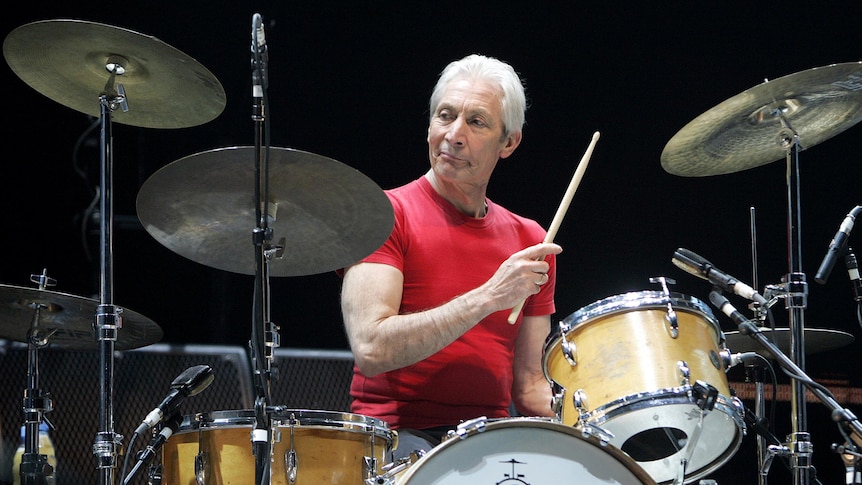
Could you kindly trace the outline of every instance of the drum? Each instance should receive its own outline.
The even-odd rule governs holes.
[[[453,485],[498,484],[502,485],[567,483],[613,485],[656,484],[649,475],[624,453],[593,435],[550,419],[536,418],[507,418],[488,420],[481,418],[459,426],[459,435],[450,436],[395,477],[394,483],[401,485],[423,485],[442,484]],[[381,480],[376,483],[393,483],[389,480]]]
[[[397,435],[382,420],[355,414],[309,410],[286,410],[276,414],[271,420],[273,442],[271,465],[271,483],[277,485],[362,484],[364,479],[377,474],[377,467],[385,464],[394,448]],[[186,417],[180,428],[165,444],[162,450],[162,483],[166,485],[210,485],[247,484],[255,481],[255,461],[250,435],[255,425],[254,410],[212,412]]]
[[[685,482],[702,477],[727,462],[738,449],[745,431],[744,410],[741,401],[731,397],[721,353],[724,346],[724,337],[709,307],[697,299],[674,293],[644,291],[618,295],[594,303],[566,317],[545,343],[543,362],[545,375],[557,391],[558,416],[563,423],[597,426],[613,435],[609,442],[628,454],[659,483],[670,483],[677,477],[683,460],[688,459],[685,469]],[[710,406],[697,400],[704,383],[713,396]]]

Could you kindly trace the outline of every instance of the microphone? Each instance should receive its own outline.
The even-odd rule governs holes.
[[[815,281],[820,284],[825,284],[830,274],[839,254],[843,253],[846,244],[850,233],[854,225],[855,219],[859,212],[862,211],[862,206],[857,205],[845,217],[835,235],[830,242],[827,251],[815,276]]]
[[[124,480],[124,484],[129,483],[142,467],[149,463],[164,444],[179,428],[183,420],[182,414],[175,413],[172,417],[166,420],[160,432],[152,439],[150,443],[139,455],[136,463],[128,475]]]
[[[252,42],[251,46],[253,79],[253,97],[258,98],[263,98],[263,92],[268,86],[267,66],[268,62],[268,55],[263,22],[262,17],[259,13],[255,13],[252,17],[252,29],[251,36]]]
[[[854,300],[858,302],[862,302],[862,279],[860,276],[857,259],[851,248],[848,246],[845,257],[845,263],[847,268],[854,294]]]
[[[678,248],[674,253],[672,260],[673,264],[687,272],[708,281],[722,289],[733,293],[737,295],[764,305],[768,303],[764,297],[751,287],[741,282],[737,279],[715,268],[711,262],[693,252],[683,248]]]
[[[718,291],[712,290],[709,295],[710,302],[727,316],[730,317],[737,326],[741,326],[750,323],[750,319],[747,318],[733,306],[725,296]]]
[[[740,364],[746,364],[754,362],[759,361],[760,357],[756,352],[741,352],[743,353],[727,354],[727,368],[735,367]]]
[[[214,378],[212,367],[206,365],[197,365],[187,369],[177,376],[171,384],[171,390],[162,402],[145,417],[134,433],[140,435],[151,429],[166,416],[170,416],[175,413],[179,406],[186,397],[194,396],[208,387],[212,382]]]

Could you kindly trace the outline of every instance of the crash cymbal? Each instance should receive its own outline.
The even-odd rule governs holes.
[[[105,65],[116,62],[124,69],[124,73],[116,76],[115,84],[122,84],[129,109],[126,113],[119,109],[113,112],[111,119],[118,123],[151,128],[183,128],[202,124],[216,118],[224,109],[226,102],[225,91],[213,74],[191,57],[155,38],[122,28],[78,20],[59,19],[35,22],[18,27],[8,34],[3,45],[4,57],[11,68],[23,81],[48,98],[77,111],[97,117],[101,114],[100,97],[105,91],[111,76]]]
[[[270,260],[268,266],[270,276],[296,276],[322,273],[342,268],[359,260],[373,252],[388,238],[394,223],[393,210],[387,197],[377,185],[359,171],[326,157],[288,148],[270,148],[269,225],[273,233],[271,245],[283,248],[283,252]],[[255,250],[251,233],[256,226],[254,147],[227,147],[199,153],[175,161],[154,173],[141,187],[137,200],[137,215],[149,233],[164,246],[191,260],[214,268],[241,274],[255,274]]]
[[[66,349],[79,350],[96,349],[99,344],[94,329],[98,301],[86,298],[58,292],[5,285],[0,285],[0,338],[21,342],[28,343],[28,334],[33,322],[37,308],[41,308],[38,321],[39,336],[47,336],[47,340],[50,345]],[[159,341],[163,335],[161,328],[149,319],[128,309],[121,309],[122,328],[118,329],[115,350],[126,350],[145,346]]]
[[[850,344],[854,341],[854,337],[849,333],[837,330],[814,328],[804,328],[804,337],[805,353],[810,354],[837,349]],[[749,336],[741,334],[737,331],[725,333],[727,348],[734,353],[743,352],[756,352],[768,356],[769,352],[755,340]],[[772,342],[784,353],[789,356],[790,350],[790,328],[776,328],[774,332],[769,328],[761,327],[764,336]]]
[[[788,134],[797,133],[801,149],[807,149],[846,130],[862,120],[862,62],[853,62],[810,69],[763,83],[726,100],[687,124],[668,141],[661,155],[661,165],[670,174],[685,176],[705,176],[725,174],[746,170],[785,158],[787,151],[782,142]]]

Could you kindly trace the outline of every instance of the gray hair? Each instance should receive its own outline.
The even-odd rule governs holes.
[[[513,67],[506,63],[494,58],[476,54],[472,54],[447,65],[441,73],[431,95],[429,104],[430,114],[432,118],[440,101],[444,90],[448,84],[454,80],[467,78],[480,79],[491,82],[499,86],[503,92],[501,102],[504,136],[514,133],[521,132],[525,121],[525,113],[527,106],[525,91],[523,83]]]

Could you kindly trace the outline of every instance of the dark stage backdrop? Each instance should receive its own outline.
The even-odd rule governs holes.
[[[224,272],[183,258],[161,245],[140,226],[134,205],[140,188],[156,170],[183,157],[220,147],[254,145],[250,60],[250,20],[256,11],[264,16],[270,61],[269,112],[273,146],[295,148],[332,158],[362,172],[384,189],[418,178],[427,168],[427,99],[437,75],[446,63],[475,51],[510,61],[526,80],[530,102],[523,143],[512,157],[499,163],[488,193],[493,200],[548,226],[594,131],[602,135],[556,239],[565,249],[559,260],[555,322],[592,303],[619,293],[657,289],[648,278],[663,275],[677,280],[672,290],[707,302],[710,285],[674,267],[670,256],[681,246],[710,259],[717,267],[759,288],[780,283],[789,269],[788,187],[784,160],[721,176],[682,177],[666,173],[659,164],[663,146],[685,124],[727,99],[764,82],[817,67],[860,60],[862,3],[840,2],[821,7],[791,8],[784,2],[677,2],[662,5],[609,3],[519,2],[131,2],[109,4],[88,1],[32,7],[20,3],[5,8],[0,25],[4,36],[18,26],[44,19],[81,19],[129,29],[156,38],[199,61],[220,81],[228,98],[224,111],[211,122],[179,130],[114,125],[114,303],[145,315],[164,329],[163,343],[245,346],[251,333],[253,277]],[[87,215],[99,177],[99,130],[87,131],[95,120],[34,91],[6,66],[0,70],[5,155],[0,197],[3,252],[0,282],[28,287],[30,275],[45,270],[58,281],[55,290],[98,299],[99,265],[98,222]],[[858,386],[859,324],[847,272],[840,261],[824,286],[812,280],[828,244],[845,215],[860,202],[859,125],[800,152],[800,229],[802,269],[810,281],[805,326],[847,331],[856,341],[809,357],[805,368],[815,377]],[[272,278],[272,316],[286,348],[347,350],[338,304],[339,276],[329,271],[305,276]],[[836,484],[843,480],[843,465],[827,446],[842,440],[816,401],[811,402],[812,428],[820,444],[814,453],[820,472]],[[165,93],[162,103],[178,111],[190,109],[184,101]],[[781,301],[773,309],[779,327],[789,323]],[[71,59],[55,73],[62,80],[81,60]],[[777,427],[789,422],[789,409],[776,415]],[[746,302],[733,296],[733,305],[747,313]],[[749,473],[734,483],[753,483],[757,476]],[[734,324],[721,315],[723,330],[734,331]],[[734,155],[745,160],[746,148],[740,145]],[[853,246],[862,235],[850,234]]]

